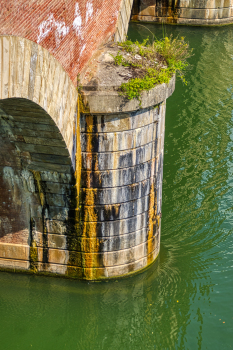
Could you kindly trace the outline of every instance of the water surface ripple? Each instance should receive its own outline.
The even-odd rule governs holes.
[[[187,87],[178,81],[173,95],[167,102],[164,171],[161,252],[157,261],[145,272],[130,278],[102,283],[90,283],[43,277],[0,273],[0,348],[4,350],[51,349],[62,350],[66,349],[93,350],[198,349],[225,350],[233,348],[233,236],[233,43],[233,27],[208,28],[167,26],[163,29],[169,34],[185,36],[194,50],[194,56],[189,60],[192,66],[187,76]],[[141,40],[151,34],[146,28],[131,23],[129,34],[131,38]],[[158,38],[162,37],[162,27],[146,25]]]

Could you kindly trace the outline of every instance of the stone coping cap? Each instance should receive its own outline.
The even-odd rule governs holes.
[[[128,112],[151,107],[163,102],[172,94],[175,88],[175,74],[167,85],[164,83],[155,87],[148,91],[143,91],[141,94],[141,105],[138,99],[129,100],[125,97],[118,94],[118,91],[121,84],[127,82],[133,77],[132,74],[127,67],[114,65],[114,59],[111,55],[115,55],[121,48],[115,45],[109,44],[96,52],[89,64],[87,68],[82,74],[81,80],[83,103],[87,107],[88,112],[96,114]]]

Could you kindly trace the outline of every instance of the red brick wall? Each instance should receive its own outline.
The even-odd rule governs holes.
[[[59,61],[74,83],[75,85],[77,75],[82,69],[88,61],[98,46],[109,39],[115,32],[121,0],[37,0],[0,0],[0,35],[14,35],[23,37],[38,43],[49,51]]]

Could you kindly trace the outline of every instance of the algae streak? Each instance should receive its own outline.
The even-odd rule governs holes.
[[[90,280],[98,279],[98,271],[97,267],[99,266],[99,242],[97,238],[97,223],[98,219],[95,210],[95,204],[96,190],[91,187],[91,173],[88,173],[87,178],[87,191],[84,191],[83,202],[83,228],[81,240],[82,260],[83,274],[83,278]],[[94,166],[95,170],[98,170],[98,160],[93,154],[93,142],[92,133],[94,130],[93,116],[87,114],[86,118],[87,128],[87,132],[90,132],[90,137],[88,137],[87,150],[90,163],[95,162]]]
[[[81,200],[80,196],[81,186],[81,172],[82,168],[81,151],[80,128],[80,114],[83,110],[83,105],[80,95],[78,101],[77,120],[75,134],[76,132],[76,157],[75,180],[75,203],[74,232],[68,232],[69,259],[68,263],[67,274],[70,277],[76,277],[90,280],[98,278],[95,267],[98,266],[98,257],[99,245],[96,236],[97,217],[95,211],[95,198],[94,189],[91,189],[91,175],[88,179],[88,195]],[[92,152],[93,148],[92,139],[90,136],[88,147],[88,152],[90,152],[90,159],[92,162]],[[92,130],[93,124],[93,120],[92,116],[87,116],[88,124],[89,125],[88,129]]]
[[[147,259],[147,263],[150,264],[153,260],[153,254],[155,246],[154,245],[154,240],[155,234],[158,229],[159,225],[159,222],[157,214],[157,204],[154,180],[153,181],[151,185],[150,191],[149,208],[148,215],[147,242],[147,254],[148,258]]]

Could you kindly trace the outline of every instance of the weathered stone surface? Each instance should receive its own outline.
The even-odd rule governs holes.
[[[0,243],[0,258],[11,259],[24,260],[28,260],[29,258],[29,246],[27,245],[3,243]]]
[[[132,263],[117,266],[101,268],[94,268],[96,269],[88,268],[89,275],[93,275],[97,277],[95,278],[101,279],[115,277],[123,276],[134,272],[142,269],[148,265],[148,261],[152,261],[158,256],[159,250],[157,247],[150,255]],[[64,275],[69,274],[69,276],[77,278],[83,278],[83,268],[71,266],[67,266],[59,264],[50,264],[52,263],[44,265],[38,263],[38,271],[44,271],[45,267],[47,271],[53,273],[60,274]],[[69,272],[67,274],[67,270],[69,270]]]
[[[156,145],[155,141],[145,145],[134,149],[130,149],[125,151],[116,152],[112,152],[90,153],[82,152],[82,167],[86,170],[112,170],[125,168],[135,166],[146,162],[150,160],[156,156]]]
[[[16,269],[23,270],[28,270],[30,268],[30,264],[28,260],[24,261],[22,260],[18,260],[10,258],[11,259],[6,259],[0,258],[0,269],[9,269],[15,271]]]
[[[81,133],[107,133],[127,131],[144,127],[158,121],[159,108],[149,108],[144,110],[142,108],[138,111],[130,113],[108,114],[95,115],[91,115],[81,114],[80,121]]]
[[[50,204],[56,206],[54,214],[57,219],[67,217],[67,212],[72,206],[70,201],[74,183],[72,173],[71,160],[65,143],[62,139],[58,129],[51,117],[39,106],[29,100],[15,99],[0,100],[0,158],[1,162],[0,171],[0,191],[1,195],[0,208],[0,267],[8,268],[29,269],[36,270],[38,261],[46,263],[48,259],[48,244],[47,221],[53,219],[53,211],[49,209]],[[59,212],[61,207],[67,208],[60,216]],[[22,124],[19,129],[18,120]],[[49,139],[47,133],[51,133]],[[48,187],[46,185],[48,179]]]
[[[149,213],[145,212],[139,215],[126,219],[113,221],[97,222],[89,222],[89,232],[90,236],[87,233],[86,237],[90,237],[92,232],[96,232],[96,237],[107,237],[118,236],[130,233],[141,230],[143,228],[147,227],[148,214]],[[61,220],[49,219],[46,220],[46,228],[48,233],[55,234],[74,235],[78,237],[82,237],[82,227],[79,232],[75,232],[74,230],[70,229],[69,225],[73,226],[74,224],[70,218],[68,223]],[[34,217],[35,223],[39,223],[40,218]],[[80,222],[81,228],[85,223]]]
[[[150,194],[151,183],[155,181],[152,177],[148,179],[143,181],[139,183],[134,183],[127,186],[119,187],[108,188],[98,189],[92,190],[94,189],[83,188],[81,191],[81,197],[82,203],[87,204],[91,200],[92,200],[94,195],[94,201],[96,205],[106,205],[111,204],[122,203],[135,200],[146,196]]]
[[[4,261],[12,259],[13,268],[27,268],[34,272],[48,272],[88,279],[98,279],[130,273],[146,266],[152,262],[159,252],[163,157],[165,118],[165,100],[174,90],[175,78],[172,78],[170,84],[158,86],[143,97],[142,108],[139,108],[138,101],[118,100],[117,87],[110,87],[108,79],[94,86],[91,79],[89,85],[84,86],[84,98],[89,104],[89,112],[81,114],[81,127],[77,118],[76,99],[77,95],[63,70],[45,50],[36,44],[20,39],[20,43],[13,38],[5,37],[0,39],[0,49],[10,46],[28,58],[28,63],[23,68],[23,75],[17,76],[19,88],[15,93],[16,86],[12,72],[16,64],[23,65],[23,62],[10,58],[12,52],[3,52],[4,65],[10,72],[10,79],[7,72],[1,74],[1,89],[6,83],[6,89],[0,91],[5,100],[0,100],[0,188],[2,199],[0,203],[0,266],[11,266]],[[79,130],[83,133],[79,144]],[[15,95],[21,98],[10,98]],[[80,154],[82,150],[82,165]],[[57,107],[58,100],[61,105]]]
[[[129,149],[137,148],[144,145],[154,141],[156,138],[156,125],[155,121],[154,123],[147,125],[143,127],[132,130],[112,133],[111,132],[105,133],[97,133],[93,134],[87,133],[82,133],[81,138],[81,142],[82,148],[88,150],[90,144],[93,147],[92,152],[114,152]]]
[[[95,114],[111,113],[132,111],[139,110],[142,108],[146,108],[149,106],[155,106],[161,103],[167,99],[174,92],[175,86],[175,75],[173,77],[168,84],[163,84],[159,85],[148,91],[143,91],[141,95],[141,105],[138,99],[129,100],[121,96],[115,91],[107,91],[109,92],[99,90],[93,91],[85,91],[84,99],[84,103],[90,107],[90,113]]]
[[[142,21],[151,21],[167,23],[174,23],[200,25],[211,25],[233,23],[233,15],[232,11],[233,7],[233,0],[181,0],[173,5],[171,2],[165,2],[162,0],[152,0],[149,5],[143,0],[135,0],[135,5],[133,8],[132,19]]]
[[[75,266],[80,267],[84,267],[84,261],[91,268],[96,268],[128,264],[135,261],[139,260],[147,256],[148,251],[147,248],[148,243],[146,242],[139,245],[132,247],[129,249],[119,250],[111,252],[99,253],[86,253],[76,252],[76,262]],[[55,249],[48,249],[49,254],[48,263],[58,263],[62,264],[67,265],[69,258],[69,254],[67,250]],[[157,247],[158,243],[155,237],[154,239],[153,237],[152,242],[153,251]]]
[[[141,163],[135,166],[117,170],[119,169],[108,171],[110,170],[102,171],[88,171],[82,170],[82,177],[81,181],[83,188],[89,187],[98,188],[112,187],[124,186],[140,182],[145,180],[155,175],[155,171],[157,160],[158,159],[154,158],[149,161],[144,163]]]
[[[24,109],[22,114],[17,108],[11,106],[11,100],[2,102],[6,109],[6,113],[11,116],[8,121],[11,126],[14,120],[14,127],[24,129],[24,128],[35,129],[34,123],[37,124],[37,130],[54,131],[53,125],[59,128],[74,165],[75,160],[72,156],[73,142],[74,144],[73,132],[75,124],[77,100],[78,95],[74,85],[59,63],[48,51],[36,43],[23,38],[7,35],[0,37],[0,52],[2,52],[2,68],[0,71],[0,99],[19,98],[28,99],[35,102],[38,106],[34,106],[32,111],[28,106]],[[25,107],[26,100],[17,101],[19,105],[21,102],[21,110]]]
[[[114,237],[88,238],[78,238],[78,251],[83,252],[92,250],[92,247],[99,246],[99,252],[105,252],[122,250],[131,248],[147,241],[147,229],[146,227],[138,231],[127,234],[122,235],[118,235]],[[67,240],[67,236],[58,234],[48,234],[48,247],[58,249],[70,249]],[[42,235],[40,232],[40,238],[38,233],[37,242],[38,242],[37,246],[42,246]],[[72,249],[75,250],[75,248]]]
[[[96,216],[94,221],[108,221],[125,219],[142,213],[147,211],[149,208],[149,196],[146,196],[139,199],[128,202],[123,203],[119,203],[111,205],[103,205],[85,206],[84,204],[83,208],[84,212],[87,210],[92,210],[94,211]],[[64,212],[64,207],[63,210]]]

